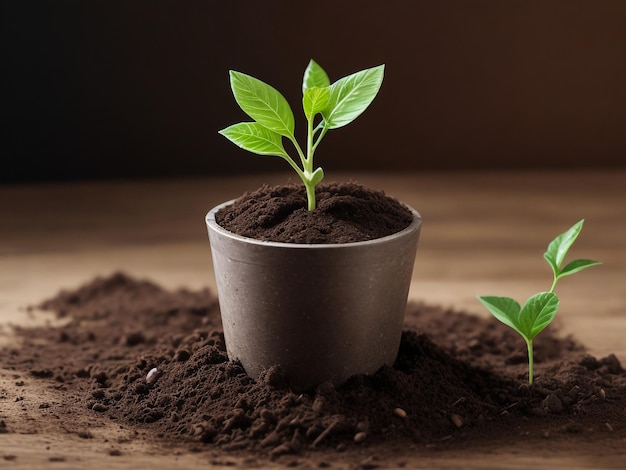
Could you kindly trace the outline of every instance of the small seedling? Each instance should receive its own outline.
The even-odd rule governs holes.
[[[293,112],[286,99],[273,87],[255,78],[237,71],[230,71],[230,85],[236,101],[241,108],[254,121],[234,124],[218,132],[243,149],[259,155],[276,156],[284,158],[297,173],[303,182],[306,189],[308,211],[316,208],[315,187],[325,177],[321,166],[314,169],[313,156],[320,142],[328,130],[345,126],[356,119],[371,103],[379,91],[384,76],[384,65],[363,70],[342,78],[331,84],[327,74],[315,61],[311,60],[305,71],[302,86],[302,104],[307,123],[306,153],[295,139],[295,121]],[[289,139],[298,155],[302,167],[288,154],[283,145],[283,138]]]
[[[563,266],[564,258],[581,231],[584,222],[584,218],[568,230],[555,238],[549,245],[544,255],[553,272],[553,282],[549,291],[536,294],[530,297],[522,307],[513,298],[492,296],[478,296],[478,298],[494,317],[519,333],[524,339],[527,345],[529,369],[529,385],[533,384],[533,339],[552,322],[557,312],[560,302],[555,290],[558,280],[587,268],[601,263],[597,261],[586,259],[576,259]]]

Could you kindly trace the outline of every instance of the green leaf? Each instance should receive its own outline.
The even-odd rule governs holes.
[[[340,79],[330,86],[330,98],[327,106],[322,114],[328,125],[328,129],[335,129],[346,125],[355,120],[371,103],[377,94],[381,86],[384,74],[384,64],[376,67],[371,68],[360,71]]]
[[[328,87],[320,88],[316,87],[305,89],[303,97],[303,106],[304,112],[308,120],[312,120],[314,116],[322,111],[326,106],[330,97],[330,92]]]
[[[552,268],[555,276],[558,276],[564,259],[570,248],[582,230],[584,219],[582,219],[565,232],[556,237],[549,245],[546,252],[544,253],[544,257],[548,262]]]
[[[230,80],[232,91],[236,101],[243,111],[254,120],[268,129],[283,136],[292,137],[294,133],[295,122],[293,113],[287,101],[276,89],[253,77],[236,71],[230,71]]]
[[[562,277],[566,276],[571,275],[589,267],[602,264],[602,263],[594,260],[584,259],[577,259],[568,263],[559,273],[558,277]]]
[[[319,167],[311,174],[310,179],[310,181],[313,186],[317,185],[324,177],[324,173],[321,167]]]
[[[243,149],[260,155],[277,156],[289,158],[283,146],[281,135],[269,130],[260,124],[255,122],[252,123],[245,122],[232,125],[218,132]]]
[[[478,298],[494,317],[503,323],[517,331],[518,332],[517,321],[521,307],[518,302],[511,298],[506,297],[488,296],[478,296]]]
[[[549,292],[543,292],[534,295],[528,299],[520,311],[517,323],[518,326],[517,331],[524,336],[527,340],[531,341],[547,326],[552,322],[557,312],[559,305],[559,299],[556,294]]]
[[[306,90],[310,88],[317,87],[322,88],[330,86],[330,81],[328,76],[322,67],[317,64],[312,58],[304,72],[302,87],[303,95]]]

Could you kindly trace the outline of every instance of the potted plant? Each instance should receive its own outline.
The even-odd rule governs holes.
[[[363,70],[331,83],[326,72],[312,59],[304,72],[302,104],[307,124],[307,139],[304,151],[295,138],[294,115],[285,98],[276,90],[258,79],[239,72],[230,71],[230,83],[236,102],[253,121],[235,124],[219,132],[245,150],[261,155],[282,157],[296,172],[304,184],[266,187],[215,207],[206,216],[226,345],[230,359],[239,360],[250,377],[257,378],[269,370],[282,372],[287,384],[296,390],[308,390],[327,380],[337,386],[354,374],[371,374],[385,364],[393,364],[398,352],[406,304],[422,219],[417,211],[384,194],[353,183],[337,184],[320,184],[324,176],[323,170],[313,165],[313,154],[327,132],[352,122],[368,107],[378,93],[383,79],[384,65]],[[299,158],[300,166],[285,150],[283,140],[290,142]],[[348,234],[333,239],[337,226]],[[379,232],[370,231],[371,226],[382,228]]]

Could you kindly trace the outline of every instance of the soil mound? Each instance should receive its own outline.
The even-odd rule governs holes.
[[[561,338],[550,328],[536,339],[536,378],[534,386],[526,385],[526,359],[523,341],[495,320],[412,302],[408,307],[399,356],[394,366],[384,367],[372,376],[355,376],[339,388],[323,383],[311,394],[295,394],[285,386],[279,365],[268,370],[257,382],[248,377],[239,363],[227,360],[217,301],[210,291],[166,291],[154,283],[120,274],[94,280],[75,290],[62,292],[40,305],[66,319],[64,326],[18,330],[21,347],[2,351],[6,366],[54,383],[72,420],[89,420],[95,412],[140,429],[155,439],[177,444],[188,443],[190,449],[215,448],[228,452],[276,457],[286,454],[324,453],[405,442],[414,447],[461,447],[510,436],[529,435],[546,439],[575,440],[612,437],[623,440],[626,436],[626,373],[615,356],[596,359],[572,338]]]

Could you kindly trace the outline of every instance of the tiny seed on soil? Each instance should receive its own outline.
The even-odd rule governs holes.
[[[407,414],[405,410],[401,408],[397,407],[399,408],[395,408],[393,412],[395,416],[402,418],[406,418],[407,416]]]
[[[613,427],[610,423],[606,422],[604,424],[606,429],[610,432],[613,432]]]
[[[146,383],[150,384],[157,381],[158,376],[158,372],[157,368],[152,368],[148,373],[146,377]]]
[[[369,422],[366,420],[358,422],[355,428],[357,432],[367,432],[369,429]]]
[[[450,419],[454,425],[458,428],[462,427],[463,425],[463,421],[459,415],[455,414],[454,414],[450,416]]]
[[[363,432],[360,432],[354,435],[354,442],[356,443],[360,443],[364,441],[367,437],[367,433]]]

